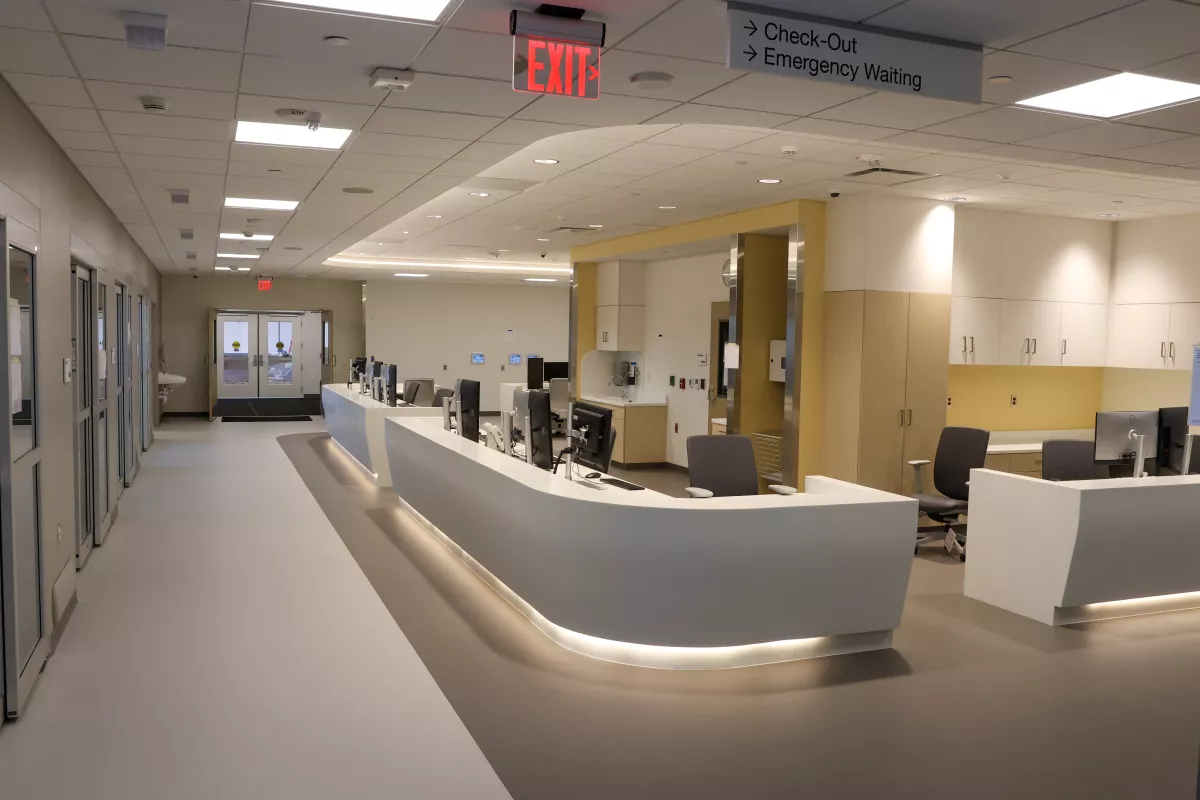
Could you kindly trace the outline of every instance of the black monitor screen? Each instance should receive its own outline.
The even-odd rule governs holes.
[[[545,390],[537,390],[528,392],[528,404],[530,439],[524,445],[532,450],[531,460],[533,464],[543,469],[550,470],[553,466],[553,449],[551,431],[551,417],[549,392]]]
[[[547,382],[554,379],[568,379],[569,362],[563,361],[546,361],[544,364],[544,380]]]
[[[527,361],[527,389],[531,390],[539,390],[544,388],[544,359],[536,357],[530,357]]]
[[[577,461],[600,471],[607,471],[611,457],[612,440],[610,435],[612,430],[612,410],[585,403],[575,403],[572,407],[571,427],[572,435],[572,443]]]
[[[1183,458],[1189,431],[1188,419],[1189,407],[1160,408],[1159,416],[1158,466],[1176,474],[1184,474]],[[1200,470],[1200,447],[1194,447],[1187,474],[1191,474]]]
[[[461,413],[457,421],[458,431],[462,437],[477,442],[479,438],[480,382],[473,380],[462,379],[458,381],[457,392]]]

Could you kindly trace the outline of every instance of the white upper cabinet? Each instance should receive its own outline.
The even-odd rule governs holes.
[[[953,297],[952,302],[949,356],[951,364],[999,364],[999,345],[1001,322],[1001,301],[989,298]]]
[[[1058,366],[1062,364],[1061,341],[1061,332],[1063,309],[1064,303],[1036,301],[1031,303],[1030,326],[1030,355],[1027,363],[1033,366]]]
[[[1197,254],[1200,250],[1200,216],[1194,214],[1125,221],[1119,224],[1116,239],[1112,301],[1117,304],[1159,304],[1200,302],[1200,271],[1197,267]]]
[[[1200,344],[1200,303],[1177,303],[1170,306],[1170,314],[1167,356],[1167,365],[1170,369],[1191,371],[1193,348]]]
[[[1113,306],[1109,332],[1107,366],[1114,367],[1152,369],[1164,369],[1169,366],[1168,345],[1170,338],[1170,306],[1166,304],[1130,304]]]
[[[1063,366],[1092,367],[1106,366],[1107,346],[1108,309],[1106,305],[1087,303],[1062,303],[1061,307],[1060,362]]]
[[[645,305],[645,263],[625,261],[623,262],[604,262],[597,265],[597,306],[630,305]]]
[[[1000,322],[997,363],[1001,365],[1025,365],[1029,363],[1031,348],[1031,328],[1032,302],[1023,300],[1000,300]]]

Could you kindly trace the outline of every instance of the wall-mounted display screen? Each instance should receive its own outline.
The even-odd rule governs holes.
[[[471,353],[471,363],[474,365],[481,365],[485,363],[485,357],[483,353]]]
[[[513,353],[509,355],[509,365],[520,365],[522,362],[522,355]]]

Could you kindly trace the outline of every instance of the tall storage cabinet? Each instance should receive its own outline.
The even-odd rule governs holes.
[[[596,349],[611,351],[641,351],[644,346],[645,302],[645,279],[644,264],[637,262],[606,262],[598,265],[597,277],[596,324]]]

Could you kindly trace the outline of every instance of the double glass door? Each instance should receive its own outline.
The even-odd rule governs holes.
[[[303,391],[299,353],[304,316],[265,313],[257,314],[220,314],[216,318],[218,399],[270,397],[302,397]]]

